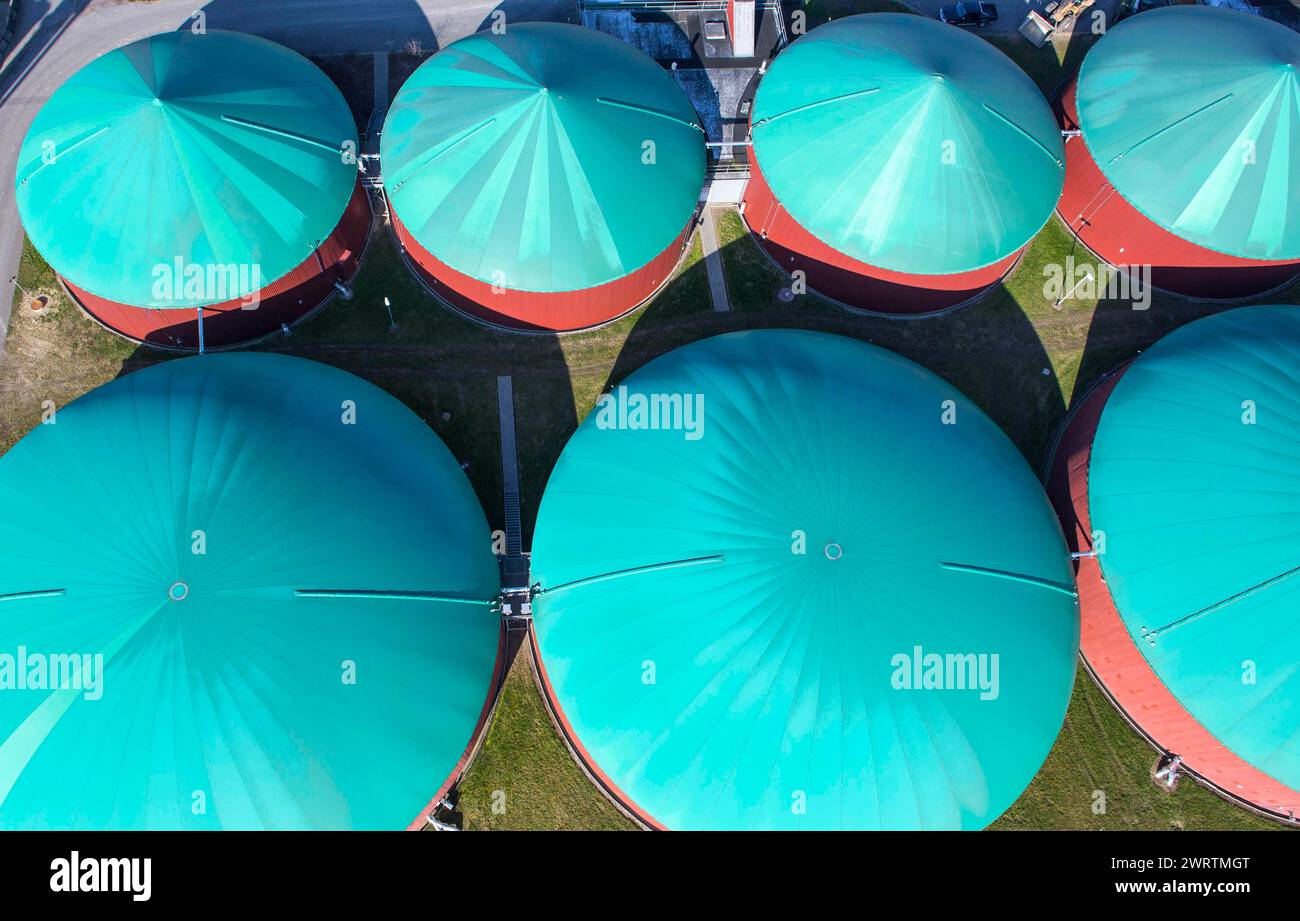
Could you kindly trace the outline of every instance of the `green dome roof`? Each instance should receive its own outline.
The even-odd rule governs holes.
[[[340,92],[318,68],[295,52],[263,39],[215,30],[199,36],[185,30],[136,41],[90,62],[55,92],[36,117],[20,151],[16,169],[17,204],[26,232],[39,252],[60,275],[94,295],[131,306],[166,308],[196,307],[241,298],[293,272],[335,230],[358,180],[353,155],[358,141],[353,118]],[[199,290],[158,282],[175,275],[178,259],[182,267],[244,267]]]
[[[617,427],[617,413],[598,405],[564,449],[544,494],[536,526],[532,573],[544,590],[533,603],[537,644],[556,701],[594,764],[646,815],[672,829],[977,829],[991,822],[1015,800],[1038,770],[1062,725],[1075,671],[1079,621],[1069,558],[1056,518],[1024,459],[994,424],[954,388],[907,360],[856,340],[805,331],[771,330],[728,334],[679,348],[634,373],[614,396],[631,413],[639,396],[687,395],[682,407],[702,404],[702,426],[684,430]],[[1000,671],[996,697],[959,689],[904,690],[894,685],[930,655],[967,655]],[[957,424],[942,424],[949,400]]]
[[[1191,323],[1164,338],[1131,365],[1105,403],[1090,462],[1089,499],[1092,527],[1105,533],[1100,565],[1119,614],[1153,670],[1193,717],[1244,760],[1294,789],[1300,789],[1300,665],[1300,529],[1300,336],[1300,307],[1272,306],[1233,310]],[[1248,663],[1253,663],[1255,681],[1243,681]]]
[[[883,269],[914,274],[955,274],[988,266],[1011,255],[1031,240],[1048,220],[1064,185],[1064,151],[1059,129],[1042,94],[1022,70],[989,43],[948,25],[909,14],[866,14],[836,20],[814,29],[780,54],[759,86],[752,117],[752,145],[761,171],[779,202],[802,227],[839,252]]]
[[[0,460],[0,657],[0,687],[0,828],[169,829],[403,828],[412,821],[458,765],[490,692],[501,622],[490,606],[500,584],[483,514],[455,459],[421,420],[393,398],[356,377],[320,364],[269,354],[230,353],[174,361],[121,377],[57,412],[54,424],[41,425]],[[59,689],[14,688],[14,662],[61,655],[103,655],[98,691],[65,680]],[[345,400],[355,409],[355,424],[344,424]]]
[[[705,176],[704,134],[690,101],[670,76],[644,54],[616,38],[577,25],[543,24],[512,25],[504,35],[479,32],[430,57],[402,87],[386,120],[382,143],[385,185],[396,214],[424,248],[443,263],[468,276],[509,289],[542,292],[581,290],[620,279],[651,262],[681,234],[693,214]]]
[[[1181,6],[1154,10],[1120,23],[1087,54],[1080,72],[1077,95],[1081,133],[1092,156],[1119,194],[1157,225],[1192,243],[1237,257],[1264,260],[1300,260],[1300,35],[1280,24],[1235,11],[1199,6]]]

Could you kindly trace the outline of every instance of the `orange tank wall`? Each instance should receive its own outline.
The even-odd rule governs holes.
[[[852,258],[825,244],[797,222],[778,201],[761,173],[755,157],[750,155],[751,177],[743,197],[744,219],[759,243],[786,273],[803,270],[809,289],[851,307],[883,313],[906,314],[923,314],[951,308],[979,296],[1002,279],[1020,257],[1018,252],[995,264],[972,272],[941,275],[915,275],[889,271]]]
[[[1114,189],[1092,157],[1082,137],[1078,136],[1066,140],[1067,165],[1064,192],[1057,209],[1062,220],[1097,257],[1112,265],[1151,266],[1151,281],[1156,287],[1189,297],[1217,299],[1237,299],[1259,295],[1281,286],[1300,274],[1300,262],[1286,261],[1271,262],[1243,259],[1206,249],[1181,238],[1150,221]],[[1073,81],[1063,91],[1055,106],[1062,128],[1077,131],[1076,85]]]
[[[291,325],[334,293],[334,280],[348,281],[355,273],[371,227],[371,212],[367,194],[359,179],[352,197],[336,229],[326,241],[294,271],[262,289],[256,309],[243,310],[242,301],[232,301],[204,308],[204,336],[206,348],[221,348],[250,341],[278,330],[283,322]],[[92,294],[63,279],[65,286],[87,312],[112,330],[135,340],[175,348],[198,349],[197,308],[151,309],[117,303]]]
[[[398,238],[420,276],[434,292],[460,311],[491,324],[519,330],[544,331],[569,331],[593,327],[610,321],[632,310],[651,297],[671,275],[679,261],[682,249],[694,225],[693,218],[674,241],[646,266],[620,279],[600,286],[568,292],[531,292],[505,288],[494,290],[492,285],[461,273],[441,262],[418,242],[393,211],[392,220]]]
[[[1110,697],[1134,724],[1164,750],[1181,756],[1185,767],[1230,795],[1280,816],[1300,813],[1300,794],[1244,761],[1210,733],[1181,704],[1153,670],[1131,636],[1115,606],[1096,558],[1084,558],[1076,562],[1076,577],[1080,598],[1082,655]],[[1123,374],[1123,368],[1092,390],[1075,410],[1057,446],[1049,472],[1047,487],[1072,551],[1092,550],[1092,527],[1088,504],[1088,480],[1092,446],[1104,406]]]

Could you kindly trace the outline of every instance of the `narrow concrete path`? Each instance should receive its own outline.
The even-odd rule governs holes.
[[[497,377],[498,401],[506,529],[506,549],[508,558],[522,555],[522,533],[520,513],[518,465],[512,378],[507,375]]]
[[[385,51],[374,52],[374,77],[373,110],[370,122],[371,133],[367,140],[367,153],[379,153],[379,132],[384,122],[389,104],[389,53]]]
[[[506,374],[497,377],[498,401],[504,489],[508,492],[518,492],[519,487],[512,378]]]
[[[716,312],[729,312],[731,308],[720,254],[715,215],[715,208],[705,204],[703,211],[703,219],[701,227],[701,241],[713,307]]]
[[[374,104],[376,115],[381,116],[386,112],[389,102],[389,53],[384,51],[374,53]]]

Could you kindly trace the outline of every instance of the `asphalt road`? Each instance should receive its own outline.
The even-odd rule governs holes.
[[[402,48],[414,38],[426,49],[441,47],[486,25],[494,10],[501,9],[510,21],[576,18],[575,0],[341,0],[157,0],[148,4],[123,0],[20,0],[15,44],[0,71],[0,357],[9,322],[14,290],[9,280],[17,272],[23,238],[13,193],[15,163],[18,151],[35,114],[58,86],[89,61],[119,46],[147,36],[188,26],[196,9],[204,11],[207,28],[236,30],[265,36],[307,54],[371,52]]]

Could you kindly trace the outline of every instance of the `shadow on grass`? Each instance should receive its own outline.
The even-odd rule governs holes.
[[[372,55],[360,54],[341,54],[337,55],[317,55],[310,58],[338,87],[352,112],[359,136],[364,139],[374,108],[374,63]]]
[[[1284,289],[1270,294],[1235,302],[1218,302],[1196,301],[1157,291],[1152,294],[1149,306],[1143,309],[1130,298],[1106,297],[1101,299],[1092,315],[1070,406],[1082,397],[1097,379],[1138,355],[1173,330],[1203,317],[1252,304],[1300,305],[1300,280]],[[1089,261],[1097,272],[1099,268],[1087,250],[1075,258]]]
[[[683,343],[735,329],[763,326],[801,326],[856,336],[892,349],[938,372],[984,407],[1033,461],[1062,411],[1061,388],[1090,381],[1092,367],[1116,364],[1195,312],[1128,318],[1113,305],[1069,302],[1058,311],[1042,296],[1042,267],[1067,255],[1071,236],[1058,222],[1050,222],[1008,281],[984,301],[944,318],[902,321],[853,315],[810,297],[785,306],[775,298],[783,280],[731,212],[719,224],[733,313],[714,314],[696,242],[674,280],[648,308],[601,329],[566,337],[520,336],[486,330],[444,309],[410,276],[387,235],[377,231],[358,279],[354,301],[333,303],[292,332],[257,347],[321,360],[360,375],[394,393],[430,424],[458,457],[471,461],[470,477],[495,527],[502,523],[494,376],[513,374],[525,503],[535,506],[556,456],[602,389],[654,357]],[[1151,786],[1148,775],[1153,755],[1084,675],[1080,675],[1060,739],[1032,785],[996,828],[1134,828],[1273,827],[1189,783],[1172,796]],[[485,745],[465,778],[460,803],[467,827],[612,827],[627,826],[581,774],[551,726],[523,656],[515,662]],[[149,348],[131,348],[66,303],[42,320],[17,314],[0,376],[3,434],[9,444],[35,424],[43,398],[63,404],[113,376],[172,357]],[[43,291],[55,282],[33,250],[23,259],[23,284]],[[400,330],[390,333],[382,297],[389,295]],[[498,815],[492,807],[496,790],[508,791],[508,810]],[[1100,788],[1112,805],[1104,815],[1092,811]],[[1062,378],[1040,373],[1045,351]],[[1296,289],[1264,300],[1285,303],[1300,299]],[[1201,315],[1227,306],[1195,305]]]
[[[1100,37],[1080,23],[1079,29],[1056,42],[1049,42],[1039,49],[1035,47],[1020,35],[982,36],[1018,64],[1040,88],[1046,97],[1051,98],[1076,74],[1087,52]]]
[[[860,339],[901,354],[941,376],[980,406],[1012,439],[1035,468],[1056,420],[1064,413],[1065,405],[1053,366],[1030,319],[1003,285],[975,304],[942,317],[895,319],[850,312],[808,293],[785,305],[777,296],[787,279],[757,246],[734,212],[728,211],[719,222],[720,245],[733,311],[719,314],[707,309],[675,315],[657,302],[651,305],[631,332],[605,385],[608,389],[648,361],[681,344],[734,330],[760,328],[814,329]],[[702,295],[707,306],[707,286]]]
[[[388,103],[390,108],[401,88],[414,72],[434,53],[437,49],[420,49],[413,46],[389,54],[388,73]]]
[[[365,378],[398,397],[425,420],[464,464],[493,528],[504,527],[503,494],[497,404],[497,376],[513,377],[524,547],[529,547],[538,507],[549,475],[565,444],[595,401],[631,330],[670,324],[711,310],[698,236],[693,239],[675,275],[649,307],[598,329],[569,335],[511,333],[482,326],[452,311],[429,293],[404,264],[388,229],[377,225],[354,285],[352,301],[334,300],[292,330],[289,336],[278,335],[248,348],[289,354],[327,363]],[[139,345],[120,364],[119,375],[180,355]],[[390,300],[397,331],[390,331],[385,298]]]
[[[353,300],[335,299],[286,335],[278,335],[246,349],[294,355],[335,366],[373,383],[401,400],[433,429],[463,465],[493,529],[504,528],[503,484],[496,377],[513,376],[522,493],[531,500],[525,535],[530,531],[535,501],[553,460],[546,446],[562,443],[577,424],[567,368],[558,337],[551,335],[521,335],[486,328],[456,314],[427,292],[406,268],[387,229],[377,226],[354,284]],[[120,374],[178,356],[141,346],[122,363]],[[397,329],[391,329],[384,298],[390,300]]]

